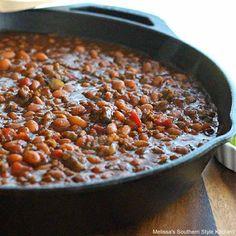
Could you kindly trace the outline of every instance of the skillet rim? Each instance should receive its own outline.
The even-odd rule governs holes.
[[[108,188],[114,187],[118,185],[137,181],[147,177],[161,173],[180,166],[190,162],[198,158],[200,158],[204,155],[211,152],[215,148],[223,144],[229,139],[236,133],[236,87],[233,81],[229,75],[221,67],[205,54],[198,49],[179,39],[178,39],[169,33],[164,33],[152,26],[146,26],[143,24],[124,19],[119,18],[102,14],[82,12],[75,12],[63,11],[59,10],[58,12],[61,12],[69,14],[77,14],[111,20],[113,23],[117,22],[131,25],[160,34],[165,37],[170,38],[175,41],[189,48],[195,52],[210,63],[217,69],[221,72],[225,80],[228,84],[231,95],[231,109],[229,115],[231,122],[231,128],[225,133],[219,136],[213,138],[204,145],[177,159],[159,166],[159,165],[149,170],[142,171],[137,173],[126,176],[120,176],[107,180],[97,181],[93,183],[72,184],[64,185],[51,184],[43,186],[17,186],[19,185],[11,186],[0,186],[0,195],[11,193],[23,194],[35,192],[43,192],[48,194],[57,192],[70,193],[83,193],[96,191],[100,190],[101,191]],[[37,10],[23,11],[26,12],[48,12],[56,10],[51,9]],[[139,12],[145,15],[155,18],[155,16],[141,12]],[[17,32],[23,32],[22,30]]]

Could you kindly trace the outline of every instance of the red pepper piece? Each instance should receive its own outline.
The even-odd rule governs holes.
[[[27,78],[21,79],[19,81],[19,86],[22,87],[25,85],[28,86],[32,84],[30,83],[32,83],[30,79],[26,77]]]
[[[131,120],[135,122],[138,127],[141,126],[142,123],[141,120],[135,111],[131,111],[130,116],[131,119],[133,119]]]
[[[164,126],[168,127],[172,125],[173,123],[172,119],[168,117],[162,116],[156,116],[155,121],[154,120],[155,124],[162,126]]]

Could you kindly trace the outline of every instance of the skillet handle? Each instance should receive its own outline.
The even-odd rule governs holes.
[[[162,19],[157,16],[152,15],[148,13],[146,13],[139,11],[128,9],[116,7],[93,4],[82,4],[78,5],[73,5],[64,7],[54,8],[56,10],[63,10],[75,12],[82,12],[88,13],[94,15],[104,15],[108,17],[115,18],[121,20],[130,22],[150,28],[154,29],[170,36],[177,38],[175,34],[167,25]]]

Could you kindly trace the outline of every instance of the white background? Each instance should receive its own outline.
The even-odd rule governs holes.
[[[236,0],[187,0],[109,0],[101,0],[93,1],[89,0],[85,1],[71,0],[64,1],[58,0],[53,4],[93,3],[117,6],[144,11],[160,16],[179,37],[185,41],[199,49],[208,55],[224,69],[224,71],[236,81],[236,4]]]

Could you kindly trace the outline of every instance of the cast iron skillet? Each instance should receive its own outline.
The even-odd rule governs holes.
[[[179,159],[151,170],[140,173],[130,177],[124,177],[99,183],[87,184],[80,186],[62,187],[25,188],[0,186],[0,235],[84,235],[94,233],[103,232],[113,228],[117,228],[136,223],[149,216],[176,199],[190,188],[199,177],[207,163],[214,153],[215,148],[224,143],[236,132],[235,116],[236,102],[235,92],[230,81],[214,62],[198,51],[178,39],[168,28],[163,21],[154,16],[143,13],[108,7],[80,5],[46,10],[34,10],[8,14],[0,14],[0,31],[10,31],[39,32],[43,33],[52,32],[64,35],[76,35],[118,43],[143,51],[155,58],[192,76],[201,81],[204,87],[211,96],[218,109],[220,124],[220,130],[218,136],[203,146]]]

